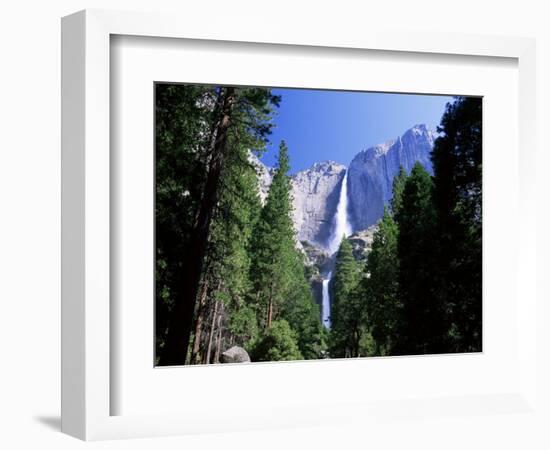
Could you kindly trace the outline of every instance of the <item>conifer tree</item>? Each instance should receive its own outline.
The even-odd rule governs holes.
[[[271,119],[273,108],[281,100],[268,89],[256,88],[237,88],[229,86],[210,88],[215,100],[211,102],[196,101],[196,105],[206,104],[205,108],[210,114],[203,118],[206,129],[195,134],[194,151],[205,156],[200,158],[203,163],[204,171],[197,172],[197,176],[202,176],[205,182],[197,183],[201,193],[196,197],[196,207],[194,211],[186,211],[192,224],[185,245],[179,254],[179,282],[178,291],[171,294],[171,304],[170,318],[166,331],[163,335],[164,345],[159,356],[159,364],[164,365],[185,364],[190,343],[193,333],[193,326],[197,317],[197,301],[201,287],[207,286],[205,275],[208,271],[208,261],[215,261],[209,256],[216,212],[222,198],[224,190],[229,188],[224,183],[224,172],[229,160],[236,161],[243,166],[250,164],[242,150],[246,147],[261,150],[265,145],[272,126]],[[174,142],[166,141],[171,152],[175,152]],[[171,163],[170,155],[166,155],[166,165]]]
[[[445,299],[436,295],[433,282],[436,241],[435,212],[432,198],[433,182],[431,177],[418,161],[414,166],[404,186],[401,206],[396,217],[399,228],[398,248],[399,264],[399,296],[403,304],[403,312],[399,332],[400,338],[395,351],[401,354],[439,353],[445,350],[447,328]]]
[[[403,166],[400,167],[398,174],[394,177],[392,185],[393,186],[392,193],[391,208],[391,212],[394,217],[397,215],[402,204],[402,198],[405,185],[407,177],[407,174]]]
[[[251,357],[252,361],[290,361],[303,359],[303,355],[301,354],[297,343],[296,334],[285,319],[280,319],[272,322],[271,326],[259,340],[251,350]]]
[[[324,356],[327,348],[326,339],[326,332],[320,320],[320,310],[313,298],[310,285],[306,278],[304,261],[304,257],[296,248],[294,252],[293,268],[291,271],[290,287],[283,305],[281,309],[281,317],[287,321],[292,329],[296,331],[297,342],[301,353],[305,359],[316,359]]]
[[[265,335],[275,320],[284,319],[295,335],[301,355],[307,359],[319,358],[325,351],[324,337],[319,310],[312,297],[311,288],[306,279],[303,255],[296,247],[291,211],[292,206],[290,177],[286,174],[290,167],[286,143],[280,143],[277,166],[266,201],[253,234],[251,253],[252,260],[251,264],[252,296],[258,312],[258,321]]]
[[[280,143],[277,166],[266,201],[254,232],[253,241],[253,249],[254,253],[251,272],[257,303],[263,307],[264,313],[259,315],[263,328],[269,328],[280,311],[286,295],[289,291],[295,254],[293,225],[291,219],[290,180],[287,174],[290,168],[287,147],[284,141]]]
[[[358,291],[361,274],[361,269],[353,255],[351,243],[347,239],[343,238],[337,254],[334,272],[330,287],[331,293],[331,320],[330,343],[330,357],[360,357],[361,349],[360,345],[365,331],[364,325],[365,309],[366,305],[363,298]]]
[[[202,298],[195,313],[195,324],[193,354],[192,361],[198,361],[196,354],[207,347],[210,334],[217,330],[202,326],[205,322],[217,326],[217,320],[205,321],[208,309],[212,310],[212,302],[223,303],[223,309],[215,308],[218,314],[223,314],[225,320],[220,320],[222,342],[228,337],[233,344],[245,346],[257,336],[257,321],[255,312],[248,301],[251,284],[249,277],[250,273],[250,251],[252,231],[258,219],[261,208],[257,186],[257,179],[254,167],[250,164],[243,164],[242,160],[247,160],[248,149],[242,147],[227,160],[223,174],[224,187],[219,204],[214,214],[208,250],[207,270],[202,279],[210,286],[207,297],[211,305],[203,305]]]
[[[156,306],[155,311],[156,347],[157,363],[166,345],[166,333],[173,315],[174,303],[182,295],[183,277],[181,254],[186,251],[193,231],[194,221],[202,193],[203,183],[203,174],[206,169],[206,152],[211,125],[213,119],[211,106],[215,100],[215,92],[210,86],[156,84],[155,105],[156,194],[155,205],[156,235]]]
[[[434,168],[434,201],[437,213],[437,237],[438,251],[434,265],[438,270],[434,281],[439,295],[447,299],[451,318],[450,331],[452,346],[449,350],[454,352],[481,351],[482,327],[482,158],[482,102],[480,98],[466,97],[457,97],[454,102],[448,105],[438,130],[440,135],[435,142],[432,157]]]
[[[366,304],[367,323],[375,344],[375,355],[392,355],[393,348],[399,337],[398,332],[402,307],[399,297],[398,283],[399,271],[399,261],[397,252],[398,238],[398,227],[391,214],[386,207],[378,229],[374,235],[372,247],[368,257],[365,269],[366,275],[362,281],[362,291]],[[394,191],[394,199],[398,198]],[[396,185],[394,181],[394,189]]]

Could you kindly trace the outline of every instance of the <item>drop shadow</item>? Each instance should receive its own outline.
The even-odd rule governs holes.
[[[52,430],[60,432],[61,430],[61,420],[60,416],[55,416],[51,415],[53,416],[35,416],[34,419],[35,421]]]

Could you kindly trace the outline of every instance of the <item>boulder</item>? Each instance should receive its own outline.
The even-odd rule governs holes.
[[[248,354],[244,348],[238,346],[234,346],[222,353],[221,363],[247,363],[251,362],[250,358]]]

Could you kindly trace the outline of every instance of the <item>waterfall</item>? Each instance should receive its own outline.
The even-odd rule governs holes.
[[[322,286],[322,323],[326,328],[330,328],[331,323],[330,320],[330,305],[329,288],[329,284],[331,277],[331,272],[329,272],[326,279],[323,279]]]
[[[352,234],[352,228],[348,218],[348,207],[347,184],[347,178],[348,174],[346,169],[341,186],[340,193],[335,216],[334,219],[333,231],[329,239],[328,248],[330,255],[334,254],[338,249],[343,236],[348,236]]]
[[[347,176],[348,174],[346,169],[342,182],[336,211],[334,219],[333,230],[328,242],[328,251],[332,255],[338,251],[342,238],[352,234],[352,228],[348,216]],[[323,280],[322,285],[322,322],[326,328],[330,328],[331,324],[330,318],[331,308],[329,289],[329,284],[332,277],[332,272],[329,272]]]

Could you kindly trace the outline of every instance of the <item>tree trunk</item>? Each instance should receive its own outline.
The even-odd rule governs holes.
[[[219,198],[219,183],[225,158],[227,153],[227,140],[228,130],[231,124],[231,116],[236,97],[234,87],[222,88],[220,103],[220,120],[216,129],[216,134],[203,194],[195,227],[191,236],[188,250],[183,254],[182,267],[182,279],[183,287],[181,296],[176,299],[167,336],[165,350],[160,357],[159,365],[178,365],[185,364],[193,321],[193,317],[206,253],[212,215]]]
[[[270,297],[268,307],[267,327],[268,328],[270,328],[272,323],[273,315],[273,301],[272,297]]]
[[[212,343],[215,326],[215,321],[217,316],[218,306],[218,301],[215,301],[214,311],[213,311],[211,324],[209,334],[208,343],[205,360],[204,362],[205,364],[209,364],[210,360],[212,347]]]
[[[273,318],[273,296],[274,298],[273,289],[273,284],[270,284],[269,289],[268,309],[267,310],[267,323],[266,328],[270,328],[272,324]]]
[[[222,309],[218,315],[217,328],[217,333],[216,350],[215,354],[214,361],[215,364],[219,363],[219,361],[221,350],[221,349],[222,328],[221,324],[223,308]]]
[[[199,353],[201,341],[202,327],[204,311],[208,289],[208,279],[203,284],[200,299],[195,326],[193,347],[191,357],[190,364],[198,364],[199,360]]]

